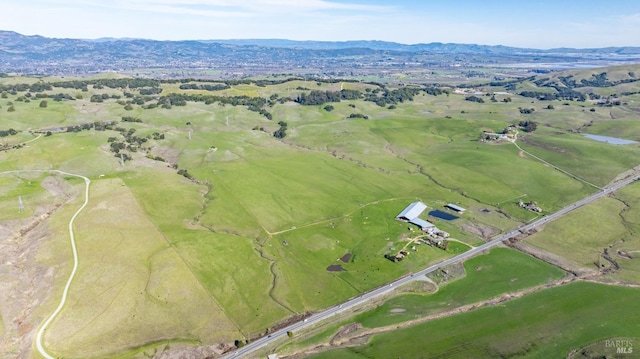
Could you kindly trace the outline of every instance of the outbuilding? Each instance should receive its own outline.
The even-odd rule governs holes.
[[[445,206],[445,207],[454,211],[461,214],[465,212],[466,210],[466,209],[451,203],[450,203],[446,205]]]
[[[435,226],[431,223],[427,221],[423,220],[419,218],[414,218],[412,219],[408,222],[417,226],[422,230],[424,231],[428,231],[430,228],[434,228]]]
[[[418,217],[427,207],[424,203],[417,201],[419,202],[414,202],[410,204],[401,212],[395,218],[401,220],[410,221],[413,219]]]

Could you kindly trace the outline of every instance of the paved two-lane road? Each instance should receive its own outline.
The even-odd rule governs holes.
[[[338,305],[328,308],[309,317],[302,321],[295,323],[256,340],[245,346],[224,356],[223,358],[242,358],[278,339],[286,337],[288,331],[293,332],[316,324],[321,321],[386,294],[392,291],[398,286],[414,281],[427,274],[457,262],[465,260],[493,247],[519,234],[524,233],[538,226],[557,219],[578,208],[605,196],[639,179],[639,175],[615,184],[567,206],[556,212],[538,219],[510,232],[495,237],[489,241],[477,247],[471,249],[461,254],[438,263],[410,275],[406,276]]]

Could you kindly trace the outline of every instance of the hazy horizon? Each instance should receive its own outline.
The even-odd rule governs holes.
[[[386,41],[404,44],[430,43],[434,42],[468,44],[497,45],[525,48],[547,49],[564,47],[575,48],[593,48],[627,46],[640,46],[640,2],[629,0],[613,0],[608,2],[567,0],[561,2],[546,0],[512,3],[490,0],[481,2],[464,0],[442,2],[410,0],[395,1],[373,0],[257,0],[240,3],[230,0],[80,0],[36,0],[16,3],[0,0],[5,14],[12,14],[3,20],[3,29],[26,35],[38,35],[55,38],[96,39],[107,38],[134,38],[158,40],[282,39],[300,41]]]

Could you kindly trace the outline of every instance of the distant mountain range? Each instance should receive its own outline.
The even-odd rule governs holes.
[[[174,70],[211,69],[225,72],[251,74],[271,72],[322,73],[332,72],[363,73],[369,71],[420,67],[429,68],[455,65],[482,64],[494,64],[518,62],[539,63],[547,62],[593,60],[615,61],[640,59],[640,47],[617,47],[586,49],[563,48],[546,50],[470,44],[435,43],[410,45],[381,41],[351,41],[337,42],[315,41],[298,41],[273,39],[218,40],[161,41],[129,38],[73,39],[48,38],[41,36],[26,36],[12,31],[0,31],[0,72],[50,75],[55,74],[84,74],[111,71],[133,71],[143,69],[167,69]]]
[[[364,48],[376,50],[407,52],[430,52],[454,54],[530,54],[534,53],[541,54],[562,54],[575,53],[636,55],[640,54],[640,47],[616,47],[581,49],[569,48],[558,48],[546,50],[529,48],[521,48],[498,45],[490,45],[443,43],[437,42],[408,45],[394,42],[363,40],[359,41],[301,41],[277,39],[236,39],[234,40],[202,40],[202,42],[228,44],[242,46],[254,46],[280,48],[291,48],[319,50],[325,50],[355,48]]]

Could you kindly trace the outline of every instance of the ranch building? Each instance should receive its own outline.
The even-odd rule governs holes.
[[[431,223],[426,221],[419,218],[413,218],[408,222],[415,225],[421,229],[423,231],[428,231],[436,227]]]
[[[415,202],[410,204],[401,212],[396,216],[396,219],[407,221],[411,221],[411,220],[416,218],[428,207],[424,203],[420,202]]]
[[[451,203],[450,203],[446,205],[445,206],[445,207],[454,211],[461,214],[465,212],[466,210],[466,209]]]

